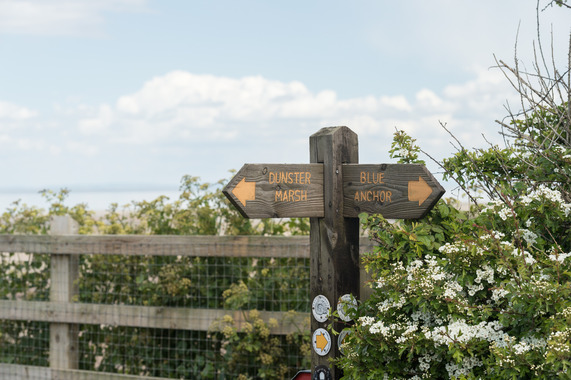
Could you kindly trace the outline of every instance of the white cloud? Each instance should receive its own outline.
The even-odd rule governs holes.
[[[28,108],[11,103],[7,102],[0,101],[0,120],[4,119],[11,120],[22,120],[29,119],[37,115],[37,112],[33,111]]]
[[[382,96],[380,99],[381,103],[382,103],[388,106],[401,111],[408,111],[408,112],[412,111],[412,108],[410,104],[405,97],[401,95],[402,96]]]
[[[322,127],[346,125],[359,135],[360,163],[381,163],[390,161],[388,151],[396,128],[406,130],[426,152],[437,158],[446,157],[453,149],[449,142],[452,138],[438,125],[441,120],[467,147],[487,145],[480,134],[490,139],[496,138],[498,129],[493,120],[503,117],[503,101],[510,96],[509,86],[493,78],[487,70],[475,70],[471,80],[446,87],[441,90],[421,89],[409,97],[398,94],[344,98],[332,90],[312,91],[301,82],[283,82],[259,77],[231,78],[174,71],[151,79],[133,93],[119,96],[115,101],[99,105],[82,104],[54,109],[54,113],[35,118],[33,110],[17,105],[0,102],[0,144],[4,153],[16,158],[21,168],[17,173],[35,173],[21,178],[34,177],[51,184],[55,175],[68,185],[85,177],[90,181],[131,181],[135,178],[144,178],[151,182],[173,183],[186,173],[217,181],[229,169],[237,169],[245,162],[308,162],[308,138]]]
[[[458,84],[452,84],[445,87],[442,94],[446,97],[460,101],[464,101],[468,99],[478,98],[483,100],[488,99],[494,101],[494,102],[498,100],[494,95],[498,88],[509,89],[509,84],[503,73],[498,69],[473,68],[471,71],[475,76],[475,78],[464,83]],[[497,95],[504,96],[505,94],[505,90]]]
[[[114,116],[114,112],[109,105],[101,105],[97,114],[95,117],[85,118],[79,121],[78,125],[80,130],[82,134],[89,135],[100,134],[104,133],[111,123]]]
[[[174,71],[163,76],[155,78],[146,83],[140,91],[134,94],[121,97],[117,103],[117,110],[127,114],[158,118],[170,117],[186,113],[186,121],[192,121],[198,126],[211,124],[217,120],[232,119],[250,120],[271,119],[278,117],[314,117],[321,114],[337,103],[336,94],[331,91],[323,91],[314,95],[300,82],[286,83],[268,80],[259,76],[236,79],[206,75],[197,75],[182,71]]]
[[[96,155],[99,151],[99,147],[93,144],[83,142],[79,141],[68,141],[66,144],[66,149],[71,152],[84,156],[92,156]],[[49,151],[53,153],[51,146]]]
[[[444,106],[445,102],[436,94],[432,91],[428,89],[422,89],[416,93],[416,97],[417,105],[424,108],[431,109],[440,109]]]
[[[78,120],[78,131],[86,137],[98,136],[108,143],[152,146],[212,143],[237,140],[254,144],[258,141],[297,139],[315,132],[319,127],[333,125],[347,125],[358,133],[361,138],[382,138],[389,141],[395,128],[403,129],[417,138],[426,150],[450,150],[447,134],[440,127],[439,122],[447,123],[448,128],[467,139],[467,145],[483,145],[481,134],[494,135],[497,128],[493,120],[502,116],[504,102],[510,95],[510,88],[500,72],[473,68],[474,78],[464,83],[450,85],[439,92],[421,88],[412,99],[399,95],[375,97],[371,96],[342,99],[333,91],[326,90],[315,93],[299,82],[281,82],[257,76],[237,79],[210,75],[198,75],[183,71],[174,71],[150,80],[137,92],[119,97],[114,105],[102,105],[96,114]]]
[[[100,28],[104,21],[104,13],[109,12],[124,12],[145,10],[145,0],[17,0],[0,0],[0,33],[43,35],[87,35],[100,33]]]
[[[62,148],[56,145],[50,145],[48,149],[49,154],[53,156],[59,156],[62,152]]]
[[[43,141],[31,138],[19,138],[14,141],[18,149],[26,151],[39,151],[43,149],[45,145]]]

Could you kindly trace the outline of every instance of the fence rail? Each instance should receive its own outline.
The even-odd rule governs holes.
[[[64,235],[60,236],[48,235],[0,235],[0,252],[20,252],[44,254],[94,255],[92,254],[148,256],[146,255],[206,257],[260,257],[283,258],[309,258],[309,237],[303,236],[294,236],[290,237],[278,236],[177,236],[151,235]],[[366,247],[370,246],[369,241],[365,240]]]
[[[244,311],[221,309],[113,304],[81,303],[77,301],[77,256],[85,255],[160,256],[238,258],[286,258],[309,259],[309,237],[211,236],[146,236],[24,235],[0,235],[0,252],[51,255],[51,295],[49,301],[33,301],[10,299],[0,300],[0,321],[32,321],[49,323],[51,331],[49,349],[50,367],[0,363],[0,379],[126,379],[139,378],[130,375],[87,371],[80,371],[77,364],[78,358],[78,325],[97,325],[120,326],[140,328],[208,331],[213,321],[228,315],[232,316],[238,330],[243,330],[247,324]],[[283,311],[260,311],[260,317],[266,321],[273,317],[279,324],[271,327],[271,334],[284,336],[297,330],[308,317],[310,313],[302,312],[293,314]],[[371,250],[371,243],[366,239],[361,240],[361,251]],[[56,297],[53,292],[56,287],[65,294]],[[160,379],[149,375],[148,379]]]
[[[235,322],[238,330],[242,330],[246,321],[242,311],[238,310],[216,309],[199,309],[164,307],[116,305],[30,301],[12,301],[0,300],[0,319],[5,320],[33,321],[72,324],[86,324],[168,329],[202,331],[208,331],[213,320],[230,315]],[[279,312],[260,311],[260,317],[265,320],[272,318],[282,322],[277,326],[270,329],[271,334],[278,335],[286,335],[296,331],[297,326],[301,326],[308,313],[299,313],[291,317],[285,312]]]
[[[46,367],[23,365],[0,364],[0,378],[4,380],[34,380],[41,379],[64,380],[130,380],[141,379],[141,376],[109,373],[103,373],[81,370],[57,369]],[[145,380],[165,380],[164,378],[154,377],[144,377]]]

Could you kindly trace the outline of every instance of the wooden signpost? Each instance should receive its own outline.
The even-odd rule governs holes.
[[[349,308],[359,297],[360,282],[359,273],[359,222],[357,217],[361,213],[376,213],[390,219],[415,219],[426,215],[444,193],[444,189],[423,165],[390,164],[358,165],[358,139],[356,134],[347,127],[331,127],[322,129],[310,137],[310,164],[245,164],[222,191],[245,218],[310,217],[310,294],[312,302],[312,379],[340,379],[342,375],[340,370],[330,364],[329,360],[341,354],[338,339],[328,332],[327,327],[332,322],[334,331],[342,331],[351,321]],[[329,315],[336,309],[343,318],[330,322]]]

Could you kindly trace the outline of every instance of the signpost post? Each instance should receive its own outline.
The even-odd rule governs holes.
[[[343,163],[358,164],[358,139],[356,134],[347,127],[332,127],[322,129],[310,137],[310,162],[323,164],[324,184],[323,188],[324,208],[324,216],[310,218],[310,296],[312,300],[321,295],[329,300],[332,311],[336,309],[340,297],[346,294],[352,295],[355,299],[359,299],[360,280],[359,263],[359,222],[357,218],[345,218],[343,214],[344,206],[343,183]],[[312,354],[312,371],[314,378],[341,379],[341,370],[329,364],[329,359],[339,357],[339,347],[333,334],[329,334],[330,350],[325,353],[320,350],[317,331],[321,331],[322,337],[329,321],[322,322],[312,317],[311,324],[313,349]],[[338,320],[332,323],[335,331],[341,331],[343,326]]]
[[[423,165],[392,164],[358,165],[358,139],[356,134],[347,127],[325,127],[310,137],[310,164],[245,164],[223,189],[225,195],[245,218],[310,217],[310,294],[312,302],[312,379],[338,380],[342,375],[340,370],[330,364],[330,359],[340,356],[339,342],[326,329],[331,322],[335,331],[341,331],[352,320],[347,308],[359,298],[359,223],[357,218],[360,213],[378,213],[389,219],[415,219],[425,216],[444,193],[444,189]],[[330,322],[330,315],[333,310],[338,310],[341,320]]]

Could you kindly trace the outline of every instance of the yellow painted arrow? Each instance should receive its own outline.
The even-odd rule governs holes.
[[[318,334],[320,335],[316,335],[316,339],[315,346],[322,351],[324,351],[326,347],[329,342],[328,342],[327,338],[325,338],[323,334]]]
[[[408,201],[418,201],[419,207],[432,193],[433,189],[419,176],[419,181],[408,181]]]
[[[249,200],[255,200],[255,182],[246,182],[245,176],[235,187],[232,192],[237,199],[241,202],[243,206],[246,206],[246,202]]]

